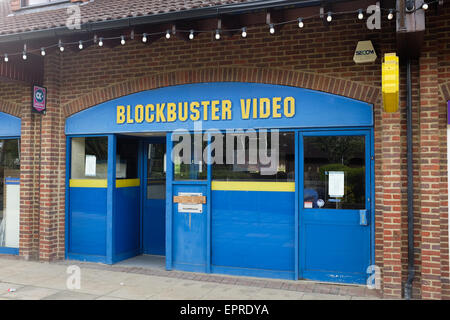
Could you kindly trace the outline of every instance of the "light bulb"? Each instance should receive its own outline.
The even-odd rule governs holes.
[[[102,47],[104,43],[103,44],[103,39],[104,38],[100,37],[98,44],[101,48]]]
[[[303,28],[304,27],[304,23],[302,19],[300,17],[298,20],[298,24],[299,28]]]
[[[391,10],[390,8],[388,16],[388,20],[392,20],[394,16],[392,8]]]
[[[170,32],[171,31],[167,30],[166,35],[166,39],[170,39],[171,35],[170,36]]]
[[[331,22],[332,20],[332,16],[331,12],[329,12],[326,19],[327,19],[328,22]]]
[[[247,36],[247,30],[245,26],[243,29],[242,27],[242,31],[241,36],[244,38],[248,37]]]
[[[221,36],[220,35],[220,30],[216,30],[215,38],[216,40],[220,40]]]
[[[45,49],[43,48],[41,48],[41,56],[45,56],[46,54]]]
[[[8,56],[6,53],[4,56],[4,62],[8,62],[9,60]]]
[[[123,36],[121,36],[121,43],[120,41],[121,45],[125,45],[126,41],[125,42],[125,37]]]
[[[81,51],[83,49],[83,45],[81,39],[79,42],[79,46],[78,46]]]
[[[427,3],[425,3],[422,5],[422,9],[424,10],[427,10],[429,7]]]
[[[147,35],[148,34],[144,33],[142,38],[142,42],[145,43],[148,41]]]
[[[273,24],[270,24],[269,30],[270,34],[274,34],[275,33],[275,29]]]
[[[23,53],[22,59],[23,57],[23,60],[27,60],[27,55],[25,51]]]
[[[189,39],[192,40],[194,39],[194,30],[191,30],[189,35]]]
[[[364,16],[362,9],[359,9],[358,12],[358,19],[361,20],[365,17]]]

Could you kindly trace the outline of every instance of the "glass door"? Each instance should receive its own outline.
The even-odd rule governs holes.
[[[370,152],[371,140],[369,131],[320,131],[300,133],[300,177],[299,181],[300,187],[299,199],[300,217],[300,277],[307,279],[325,281],[355,283],[365,283],[367,276],[366,270],[371,260],[371,223],[370,215],[371,165]]]

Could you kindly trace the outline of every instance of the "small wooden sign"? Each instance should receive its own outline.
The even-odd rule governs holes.
[[[206,196],[175,196],[173,197],[173,201],[174,203],[191,204],[206,204]]]

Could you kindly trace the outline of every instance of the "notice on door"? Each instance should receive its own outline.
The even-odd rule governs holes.
[[[203,211],[203,204],[182,203],[181,203],[178,203],[178,212],[183,213],[202,213]],[[180,192],[179,191],[178,196],[203,196],[203,194],[201,193],[192,193]]]
[[[329,179],[328,180],[328,193],[330,197],[339,198],[344,196],[344,172],[342,171],[329,171],[328,174]]]

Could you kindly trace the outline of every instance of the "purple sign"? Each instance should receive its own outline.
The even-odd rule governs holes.
[[[33,86],[33,106],[32,104],[33,111],[40,113],[45,113],[46,107],[46,98],[47,92],[45,87],[35,86]]]

